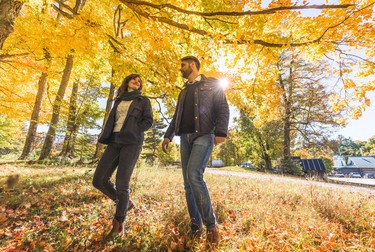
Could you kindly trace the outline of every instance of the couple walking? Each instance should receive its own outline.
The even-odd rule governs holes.
[[[190,217],[191,237],[195,238],[200,237],[203,231],[203,225],[206,225],[206,248],[216,247],[219,240],[219,230],[213,210],[209,193],[203,175],[214,146],[223,142],[227,135],[229,119],[229,109],[224,92],[218,84],[217,79],[209,78],[199,73],[200,67],[200,62],[195,56],[187,56],[181,59],[181,74],[187,81],[184,88],[179,95],[175,112],[171,122],[164,136],[162,147],[163,151],[167,152],[169,144],[175,135],[180,136],[180,149],[184,186],[188,212]],[[93,185],[103,193],[116,202],[116,211],[113,221],[113,226],[109,236],[122,235],[124,230],[124,222],[127,212],[135,206],[129,198],[130,192],[130,178],[140,153],[144,137],[144,132],[152,126],[153,120],[151,104],[148,98],[141,95],[142,83],[140,76],[135,73],[126,77],[118,90],[116,99],[98,142],[108,145],[96,169],[93,180]],[[117,167],[117,172],[115,185],[109,180]]]

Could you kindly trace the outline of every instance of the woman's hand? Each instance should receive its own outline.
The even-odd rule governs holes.
[[[170,139],[168,138],[164,138],[163,142],[162,143],[162,149],[166,154],[167,152],[168,146],[170,142]]]

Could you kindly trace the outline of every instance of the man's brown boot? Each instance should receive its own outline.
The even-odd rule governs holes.
[[[215,225],[215,227],[211,229],[207,229],[206,236],[206,250],[213,249],[217,247],[218,246],[219,238],[219,229],[218,225]]]

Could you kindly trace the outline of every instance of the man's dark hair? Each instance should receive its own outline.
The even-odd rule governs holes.
[[[196,57],[192,56],[186,56],[182,58],[181,61],[188,61],[189,63],[194,62],[195,62],[197,69],[198,71],[200,68],[200,62]]]

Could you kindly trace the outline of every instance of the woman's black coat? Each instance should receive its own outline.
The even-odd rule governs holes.
[[[153,118],[152,109],[150,101],[147,97],[143,96],[139,96],[133,100],[130,106],[126,117],[122,127],[119,133],[115,134],[115,142],[121,144],[142,145],[144,138],[144,131],[148,130],[152,126],[153,122]],[[107,122],[106,122],[102,133],[98,141],[103,144],[109,144],[113,130],[117,108],[121,100],[117,99],[109,115]]]

